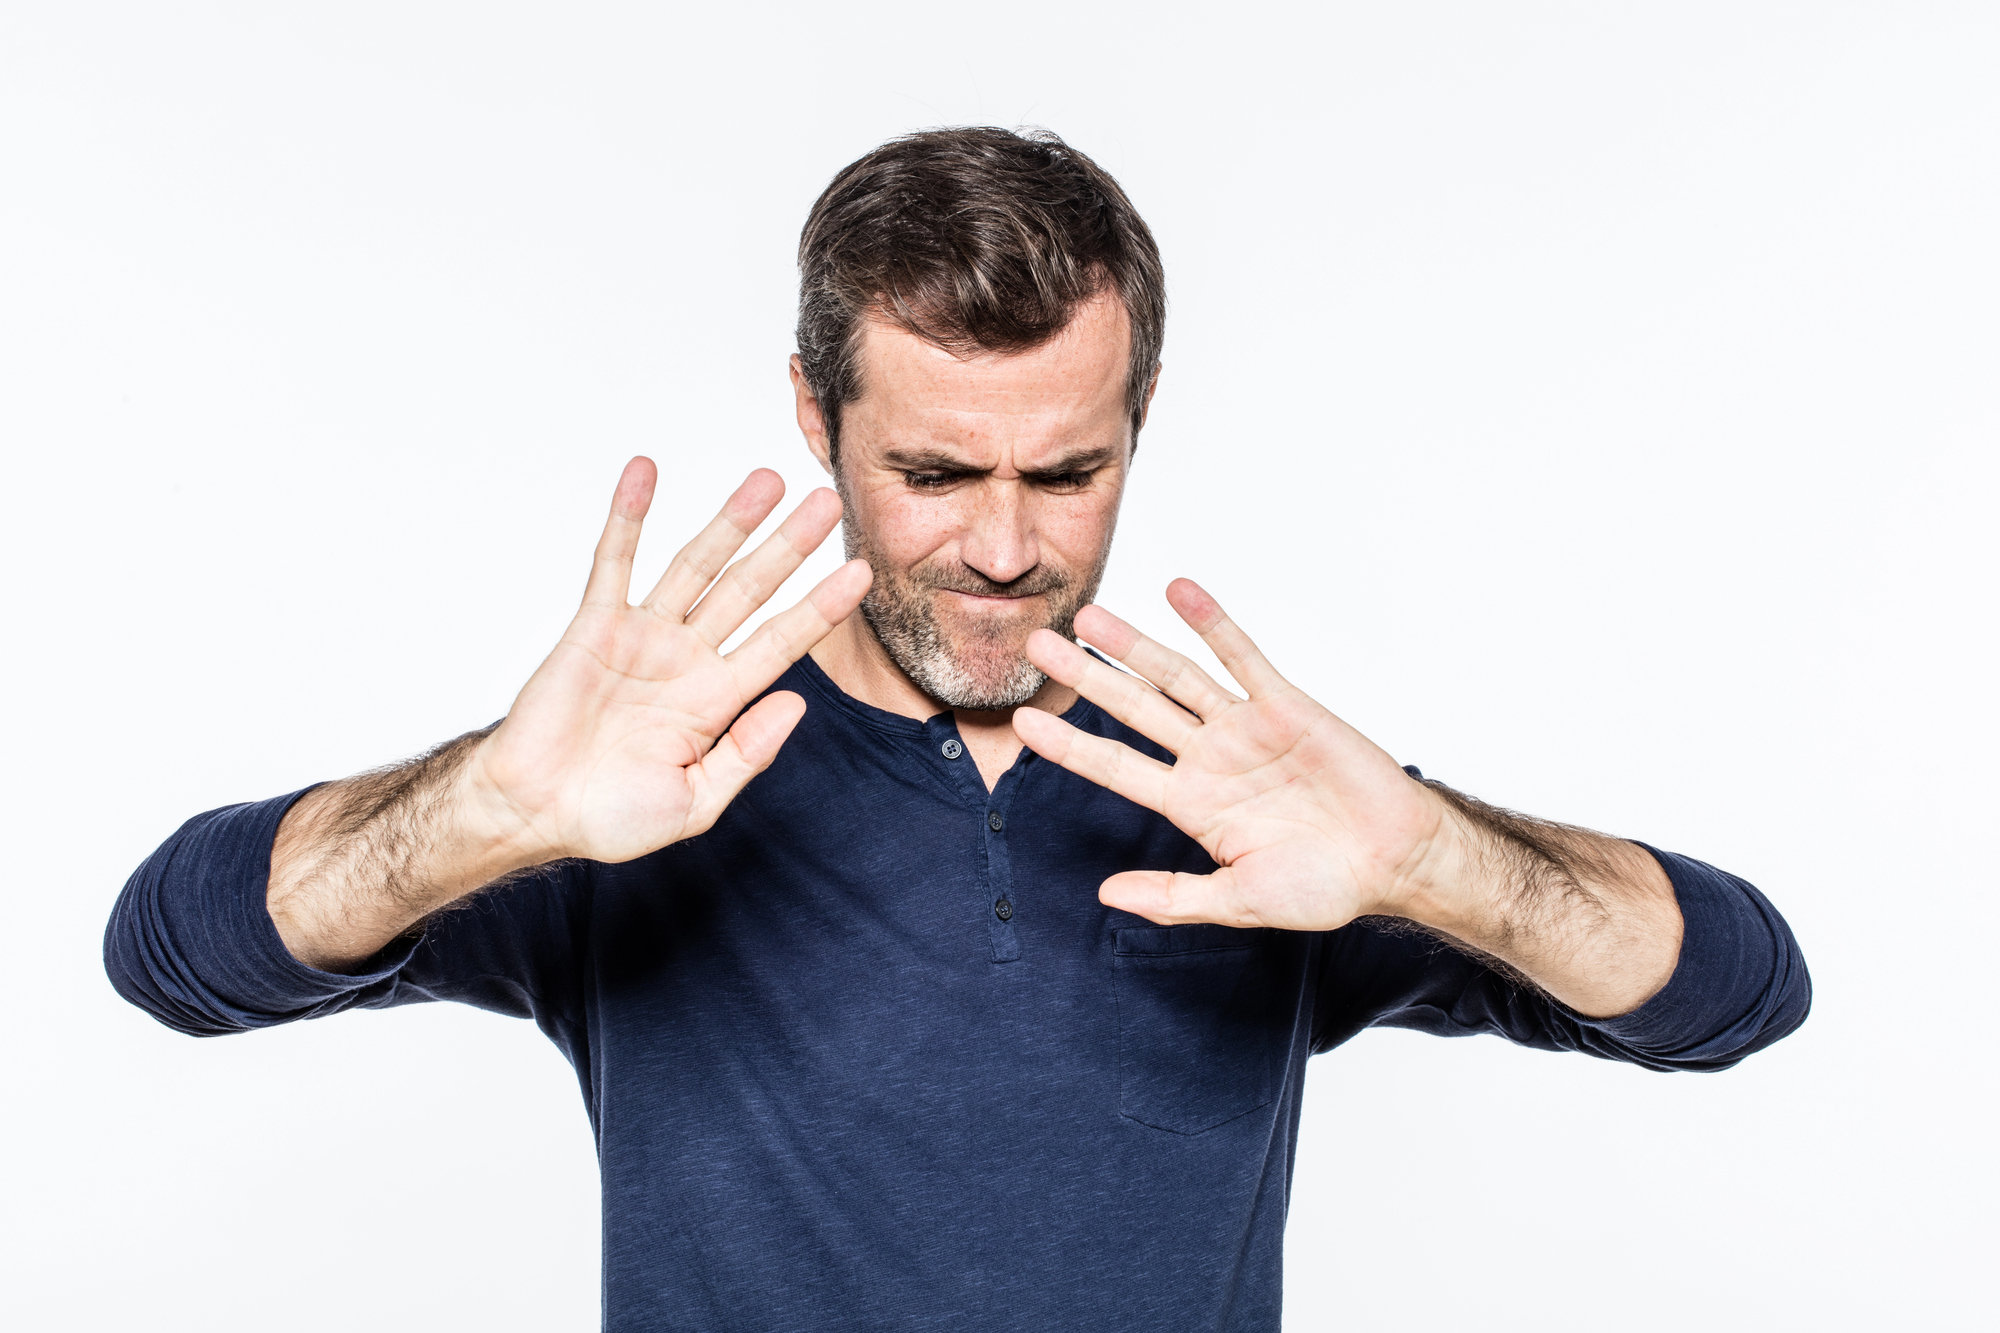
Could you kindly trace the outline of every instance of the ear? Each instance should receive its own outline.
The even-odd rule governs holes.
[[[789,359],[789,373],[795,393],[795,405],[797,422],[812,454],[829,476],[834,475],[825,417],[804,376],[800,357],[794,353]]]
[[[1134,431],[1134,443],[1136,448],[1136,437],[1139,430],[1143,428],[1149,415],[1151,402],[1157,390],[1160,374],[1163,367],[1161,362],[1156,363],[1143,400],[1138,424]]]

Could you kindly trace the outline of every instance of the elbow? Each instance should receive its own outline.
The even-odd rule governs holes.
[[[239,1021],[223,1007],[216,1004],[208,990],[169,945],[163,924],[149,918],[141,868],[115,905],[103,937],[102,962],[109,985],[121,998],[175,1032],[198,1037],[221,1036],[247,1030],[255,1024]]]
[[[1803,961],[1794,950],[1786,956],[1782,972],[1755,1007],[1722,1030],[1649,1063],[1653,1068],[1671,1071],[1717,1073],[1733,1068],[1744,1060],[1786,1038],[1803,1025],[1811,1010],[1812,984]]]
[[[1809,973],[1802,959],[1794,952],[1791,957],[1788,972],[1752,1037],[1719,1068],[1730,1068],[1749,1056],[1768,1047],[1789,1036],[1804,1024],[1810,1013],[1812,1001],[1812,987]]]
[[[199,1037],[223,1036],[246,1030],[248,1025],[218,1021],[215,1015],[192,1001],[183,985],[147,964],[138,940],[118,938],[118,922],[115,917],[105,939],[104,968],[112,988],[120,997],[167,1028],[184,1035]]]
[[[1655,1069],[1720,1072],[1787,1037],[1804,1023],[1811,1008],[1812,985],[1802,952],[1785,919],[1762,893],[1748,882],[1690,858],[1654,851],[1673,883],[1684,924],[1678,963],[1666,987],[1638,1010],[1607,1025],[1607,1032],[1636,1062]]]

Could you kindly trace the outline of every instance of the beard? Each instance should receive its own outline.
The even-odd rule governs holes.
[[[1025,640],[1035,628],[1047,628],[1068,640],[1074,638],[1074,616],[1096,596],[1109,553],[1109,537],[1085,577],[1042,563],[1009,583],[997,583],[960,562],[925,563],[894,575],[866,538],[850,526],[844,535],[848,558],[865,557],[879,574],[859,610],[894,663],[928,697],[952,709],[1004,710],[1025,703],[1044,686],[1048,677],[1024,657]],[[975,617],[964,620],[939,613],[940,601],[945,592],[1009,598],[1044,597],[1042,616]]]

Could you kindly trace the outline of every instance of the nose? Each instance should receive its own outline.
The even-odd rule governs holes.
[[[981,494],[961,544],[961,558],[971,568],[996,583],[1010,583],[1035,567],[1040,558],[1029,498],[1021,481],[988,477],[979,489]]]

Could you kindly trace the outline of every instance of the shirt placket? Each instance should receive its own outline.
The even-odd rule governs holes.
[[[1018,961],[1021,955],[1017,924],[1021,906],[1015,898],[1008,841],[1012,830],[1008,821],[1022,773],[1031,757],[1025,752],[988,793],[975,762],[966,750],[951,715],[946,714],[927,723],[930,739],[952,774],[956,787],[978,823],[983,854],[984,910],[991,961],[996,964]]]

